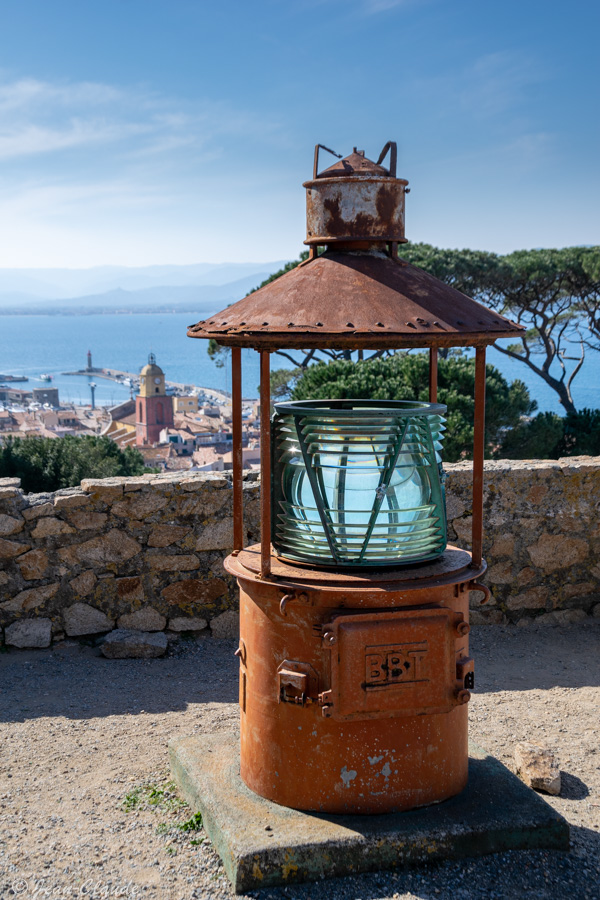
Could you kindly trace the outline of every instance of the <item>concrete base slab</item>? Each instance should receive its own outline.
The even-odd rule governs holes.
[[[468,786],[461,794],[441,804],[403,813],[371,816],[333,815],[301,812],[277,805],[252,793],[239,776],[239,737],[229,732],[175,739],[170,745],[171,770],[191,809],[202,812],[204,827],[223,862],[236,893],[264,887],[399,867],[439,859],[469,857],[508,850],[541,849],[569,849],[569,826],[562,816],[493,757],[471,743]]]

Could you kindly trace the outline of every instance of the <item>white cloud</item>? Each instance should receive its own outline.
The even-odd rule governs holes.
[[[0,113],[11,111],[25,111],[44,107],[48,105],[70,107],[85,105],[91,105],[95,106],[113,103],[122,98],[122,92],[110,85],[90,82],[55,84],[34,79],[21,79],[17,81],[0,83]]]
[[[207,147],[215,140],[238,134],[247,136],[274,135],[279,131],[274,122],[261,121],[246,111],[233,108],[227,103],[200,100],[196,103],[187,103],[137,87],[124,89],[105,84],[87,82],[58,84],[31,79],[22,79],[14,82],[0,82],[0,160],[18,160],[25,156],[56,154],[60,151],[114,145],[116,153],[128,155],[166,154],[191,145]]]
[[[212,256],[229,252],[220,235],[231,232],[232,201],[223,199],[236,195],[236,203],[255,205],[254,196],[248,189],[248,174],[224,164],[232,153],[237,160],[241,143],[254,148],[256,159],[262,166],[264,152],[288,146],[288,138],[277,121],[224,101],[202,99],[192,102],[158,94],[138,85],[127,89],[106,84],[45,82],[33,79],[3,80],[0,76],[0,265],[87,265],[115,259],[123,263],[163,257],[195,258],[194,248],[205,246]]]
[[[467,113],[474,118],[499,117],[527,104],[529,88],[545,79],[545,74],[539,64],[530,57],[511,52],[498,52],[480,56],[464,67],[429,78],[415,79],[414,89],[426,99],[431,106],[446,116],[455,116],[459,113]]]

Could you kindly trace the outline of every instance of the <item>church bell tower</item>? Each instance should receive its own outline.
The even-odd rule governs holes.
[[[173,407],[172,398],[166,394],[164,372],[156,363],[155,354],[149,353],[148,364],[142,368],[140,375],[140,390],[136,400],[136,444],[140,446],[157,444],[159,440],[160,433],[164,428],[173,427]]]

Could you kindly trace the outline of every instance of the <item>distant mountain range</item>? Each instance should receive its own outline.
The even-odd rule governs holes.
[[[229,303],[237,301],[286,262],[281,260],[264,263],[245,263],[201,264],[181,266],[168,265],[133,268],[108,266],[88,269],[0,269],[0,314],[78,314],[129,312],[195,312],[208,314]]]

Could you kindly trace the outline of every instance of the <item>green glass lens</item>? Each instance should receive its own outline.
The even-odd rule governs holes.
[[[295,560],[330,566],[360,566],[401,565],[437,558],[446,548],[446,521],[441,454],[446,406],[408,401],[365,401],[343,400],[276,404],[273,422],[273,491],[272,540],[277,554]]]

